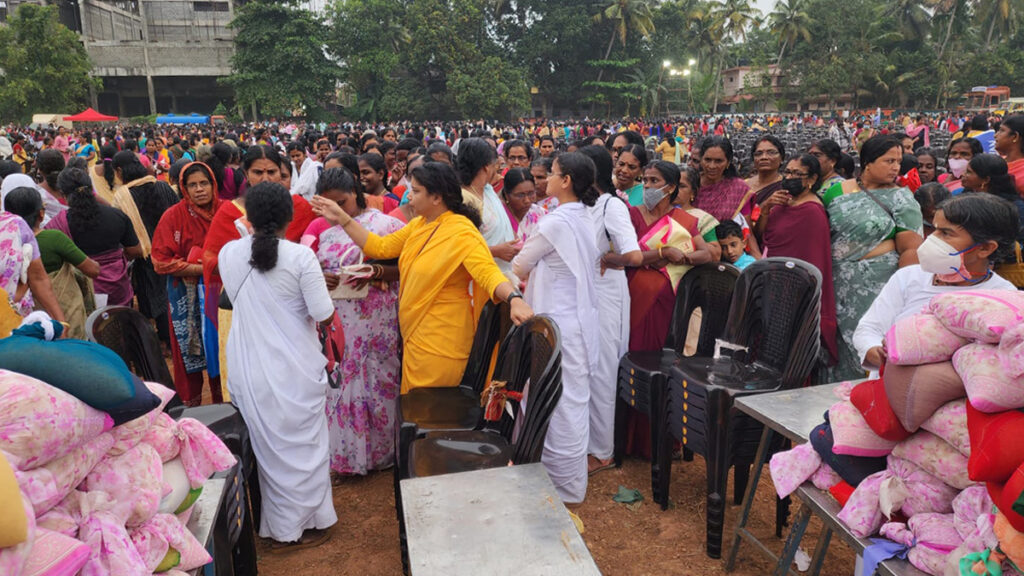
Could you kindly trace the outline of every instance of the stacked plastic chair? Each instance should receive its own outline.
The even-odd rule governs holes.
[[[736,465],[735,502],[741,501],[763,427],[754,420],[738,412],[733,405],[736,397],[798,387],[807,382],[817,361],[820,344],[820,310],[821,274],[813,265],[797,259],[768,258],[749,265],[739,277],[733,296],[724,340],[740,349],[730,357],[696,356],[680,359],[670,370],[666,409],[657,456],[661,486],[657,493],[663,508],[667,507],[671,471],[669,434],[694,453],[704,456],[707,466],[707,552],[710,557],[720,558],[725,509],[725,496],[729,468]],[[785,513],[780,505],[776,522],[785,522]]]
[[[617,465],[621,465],[627,436],[626,426],[629,410],[636,410],[650,419],[652,462],[652,487],[657,502],[660,467],[656,461],[657,446],[660,441],[668,374],[671,367],[682,355],[689,333],[690,318],[696,309],[701,309],[701,321],[696,352],[698,356],[708,356],[712,353],[715,340],[723,336],[734,286],[740,271],[733,266],[723,263],[710,263],[694,267],[684,275],[679,284],[669,334],[663,349],[659,351],[628,352],[620,361],[618,373],[614,457]]]

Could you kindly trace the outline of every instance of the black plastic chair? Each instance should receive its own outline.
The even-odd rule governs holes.
[[[255,576],[258,572],[256,560],[257,556],[253,515],[248,512],[250,501],[243,474],[244,466],[237,464],[228,471],[217,476],[225,478],[225,487],[213,533],[213,563],[217,576],[251,575]]]
[[[523,344],[519,354],[509,354],[513,376],[508,382],[508,390],[516,392],[526,391],[525,410],[518,401],[509,399],[513,416],[504,413],[497,423],[488,423],[480,430],[446,431],[428,432],[425,437],[415,440],[410,448],[409,461],[409,477],[421,477],[483,469],[515,464],[535,463],[540,461],[549,421],[562,392],[561,373],[561,345],[557,325],[549,318],[542,315],[533,318],[511,335],[510,339],[522,338]]]
[[[508,304],[503,303],[499,305],[489,301],[481,312],[466,368],[459,386],[446,388],[416,388],[399,397],[397,413],[399,417],[396,447],[396,470],[399,480],[406,477],[408,450],[413,441],[428,431],[449,430],[472,430],[481,426],[483,413],[480,403],[480,396],[486,384],[492,356],[502,336],[501,327],[506,323],[510,324]]]
[[[661,440],[661,421],[664,411],[665,393],[670,368],[682,356],[688,336],[690,318],[696,309],[701,308],[701,321],[696,353],[699,357],[711,355],[715,341],[723,335],[735,283],[739,273],[738,269],[727,263],[710,263],[694,267],[684,275],[679,284],[669,334],[662,351],[629,352],[620,359],[617,387],[614,458],[616,465],[621,465],[626,441],[628,410],[633,409],[649,417],[651,433],[652,467],[652,489],[658,502],[660,468],[656,457],[658,444]]]
[[[175,390],[174,382],[163,356],[158,336],[149,321],[139,311],[123,306],[108,306],[95,311],[87,318],[85,328],[88,339],[111,349],[125,361],[131,371],[145,381],[160,383]]]
[[[769,258],[752,264],[739,276],[730,308],[725,340],[748,349],[719,359],[707,356],[682,357],[670,370],[666,407],[657,459],[660,467],[660,505],[667,508],[671,470],[668,434],[682,442],[683,446],[704,457],[707,464],[707,555],[713,558],[720,558],[728,472],[730,466],[737,466],[734,501],[740,503],[760,438],[762,425],[734,409],[734,398],[741,396],[803,386],[811,374],[819,351],[821,274],[813,265],[797,259]],[[778,504],[777,524],[784,523],[789,505]]]

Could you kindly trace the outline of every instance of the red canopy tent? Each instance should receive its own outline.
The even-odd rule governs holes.
[[[118,117],[114,116],[108,116],[100,113],[90,107],[78,114],[64,117],[64,121],[79,122],[113,122],[118,120]]]

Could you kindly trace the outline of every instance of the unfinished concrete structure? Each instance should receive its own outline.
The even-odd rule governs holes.
[[[209,115],[220,101],[229,106],[233,99],[233,90],[218,84],[217,79],[230,74],[234,32],[227,27],[234,15],[236,0],[0,0],[0,5],[6,1],[6,13],[12,15],[19,4],[30,2],[59,6],[62,23],[80,34],[93,65],[93,75],[103,79],[103,91],[92,95],[93,107],[104,113],[125,116],[165,113],[182,113],[197,112]]]

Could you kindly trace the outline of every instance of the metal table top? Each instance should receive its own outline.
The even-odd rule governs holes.
[[[857,538],[849,530],[837,517],[840,510],[839,504],[830,494],[815,487],[811,483],[806,483],[797,489],[795,494],[810,507],[814,515],[818,517],[839,537],[859,554],[863,549],[872,544],[869,540]],[[875,571],[878,576],[926,576],[926,574],[905,560],[893,559],[880,563]]]
[[[795,442],[802,443],[807,441],[812,430],[824,421],[823,414],[839,400],[834,391],[839,384],[826,384],[821,385],[739,397],[735,400],[736,407],[781,435]]]
[[[400,481],[409,552],[410,568],[413,576],[501,575],[564,576],[574,575],[587,576],[601,574],[557,493],[542,464],[530,464]]]
[[[225,487],[226,478],[210,478],[204,483],[202,492],[194,505],[192,513],[186,527],[207,550],[211,550],[212,537]],[[191,573],[198,574],[203,573],[204,567],[199,567]]]

